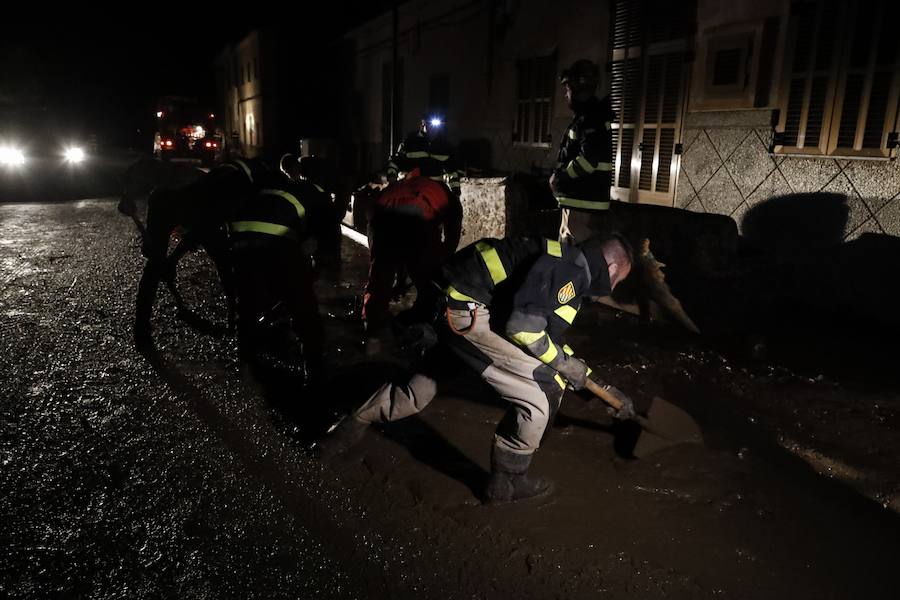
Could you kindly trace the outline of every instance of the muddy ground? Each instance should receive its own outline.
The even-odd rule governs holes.
[[[475,379],[461,372],[421,417],[371,431],[351,459],[325,467],[306,449],[325,424],[396,368],[364,359],[354,309],[365,274],[365,249],[345,240],[342,273],[325,273],[319,283],[333,378],[321,391],[267,386],[241,368],[232,336],[199,332],[176,318],[171,298],[162,291],[155,321],[159,352],[145,357],[133,350],[129,318],[142,262],[131,223],[117,215],[112,200],[0,206],[0,515],[0,592],[10,598],[827,598],[900,598],[896,572],[900,550],[900,402],[892,373],[872,370],[862,358],[847,369],[848,348],[828,350],[821,338],[793,335],[728,340],[699,338],[596,306],[581,311],[571,345],[642,405],[658,395],[690,411],[703,427],[703,443],[673,447],[636,461],[617,454],[617,433],[599,402],[568,395],[550,437],[535,459],[534,470],[555,480],[558,491],[549,498],[517,506],[484,508],[476,498],[487,472],[490,438],[504,406]],[[226,310],[209,261],[199,252],[184,260],[178,275],[189,304],[221,326]]]

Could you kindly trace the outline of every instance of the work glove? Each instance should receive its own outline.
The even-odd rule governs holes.
[[[571,388],[576,391],[583,389],[587,378],[587,366],[583,361],[575,357],[569,356],[558,369],[559,374],[566,380]]]
[[[603,387],[607,392],[622,403],[622,408],[617,410],[611,407],[606,408],[609,414],[618,420],[634,420],[637,416],[633,401],[626,395],[617,388],[608,384],[604,384]]]

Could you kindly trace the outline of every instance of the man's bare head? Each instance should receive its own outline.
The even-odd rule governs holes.
[[[626,278],[631,271],[633,260],[633,254],[630,245],[622,238],[618,236],[612,236],[601,241],[601,251],[607,264],[611,289],[615,289],[616,285]]]

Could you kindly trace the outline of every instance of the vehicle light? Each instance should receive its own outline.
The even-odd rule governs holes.
[[[12,147],[8,147],[0,147],[0,163],[9,166],[22,166],[25,162],[25,158],[24,154],[20,149]]]
[[[65,150],[64,156],[66,161],[72,163],[79,163],[85,160],[86,156],[82,148],[78,147],[70,147]]]

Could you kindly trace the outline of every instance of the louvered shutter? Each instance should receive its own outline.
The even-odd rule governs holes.
[[[655,0],[622,0],[616,1],[610,86],[612,105],[618,121],[613,125],[615,166],[612,197],[623,200],[669,205],[673,203],[678,163],[675,147],[680,140],[685,99],[687,35],[693,20],[693,11],[682,3],[677,6]]]
[[[787,154],[885,157],[889,155],[888,135],[895,130],[900,82],[900,40],[893,31],[900,16],[900,4],[895,0],[864,0],[856,4],[835,0],[804,0],[792,3],[789,36],[788,58],[786,62],[778,130],[782,132],[776,152]]]

